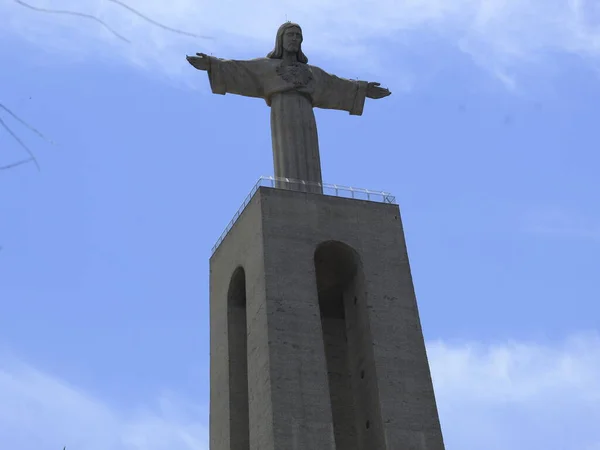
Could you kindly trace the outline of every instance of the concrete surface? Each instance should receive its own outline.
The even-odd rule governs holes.
[[[398,205],[387,204],[261,187],[210,260],[211,366],[210,449],[218,450],[443,450],[444,446],[417,307]]]

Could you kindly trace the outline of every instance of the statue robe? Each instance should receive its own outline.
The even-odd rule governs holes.
[[[301,63],[285,63],[279,59],[262,58],[244,61],[226,60],[210,57],[210,67],[208,72],[212,93],[223,95],[227,93],[264,99],[271,110],[271,132],[275,177],[322,184],[318,136],[313,107],[348,111],[352,115],[362,115],[368,82],[343,79],[327,73],[320,68]],[[299,185],[288,185],[278,182],[278,187],[315,192],[323,192],[320,187],[304,188]]]

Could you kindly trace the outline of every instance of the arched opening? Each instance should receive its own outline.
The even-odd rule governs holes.
[[[327,241],[317,247],[314,256],[318,295],[326,360],[336,448],[340,450],[372,450],[385,448],[385,443],[378,396],[371,335],[367,309],[363,270],[360,258],[356,251],[347,245],[337,241]]]
[[[238,267],[234,272],[231,279],[228,292],[228,342],[229,364],[229,403],[230,437],[231,441],[230,449],[250,450],[249,435],[248,373],[247,356],[247,324],[246,301],[246,287],[245,272],[242,267]]]

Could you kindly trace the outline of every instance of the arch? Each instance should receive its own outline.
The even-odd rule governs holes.
[[[228,344],[229,364],[229,405],[230,445],[231,449],[249,450],[250,446],[249,433],[249,413],[247,347],[247,339],[246,276],[242,266],[236,268],[231,277],[227,297]]]
[[[365,286],[363,266],[359,253],[346,244],[338,241],[326,241],[317,246],[314,255],[314,259],[319,306],[321,316],[322,334],[325,352],[336,449],[361,450],[385,448],[385,442],[379,402]]]

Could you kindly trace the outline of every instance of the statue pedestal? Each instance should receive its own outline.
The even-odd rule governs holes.
[[[303,182],[303,181],[289,179],[287,178],[274,178],[274,185],[277,189],[281,189],[307,193],[319,194],[323,194],[323,185],[320,183]]]
[[[443,450],[444,446],[413,286],[398,205],[260,187],[210,259],[211,380],[210,409],[210,450]]]

